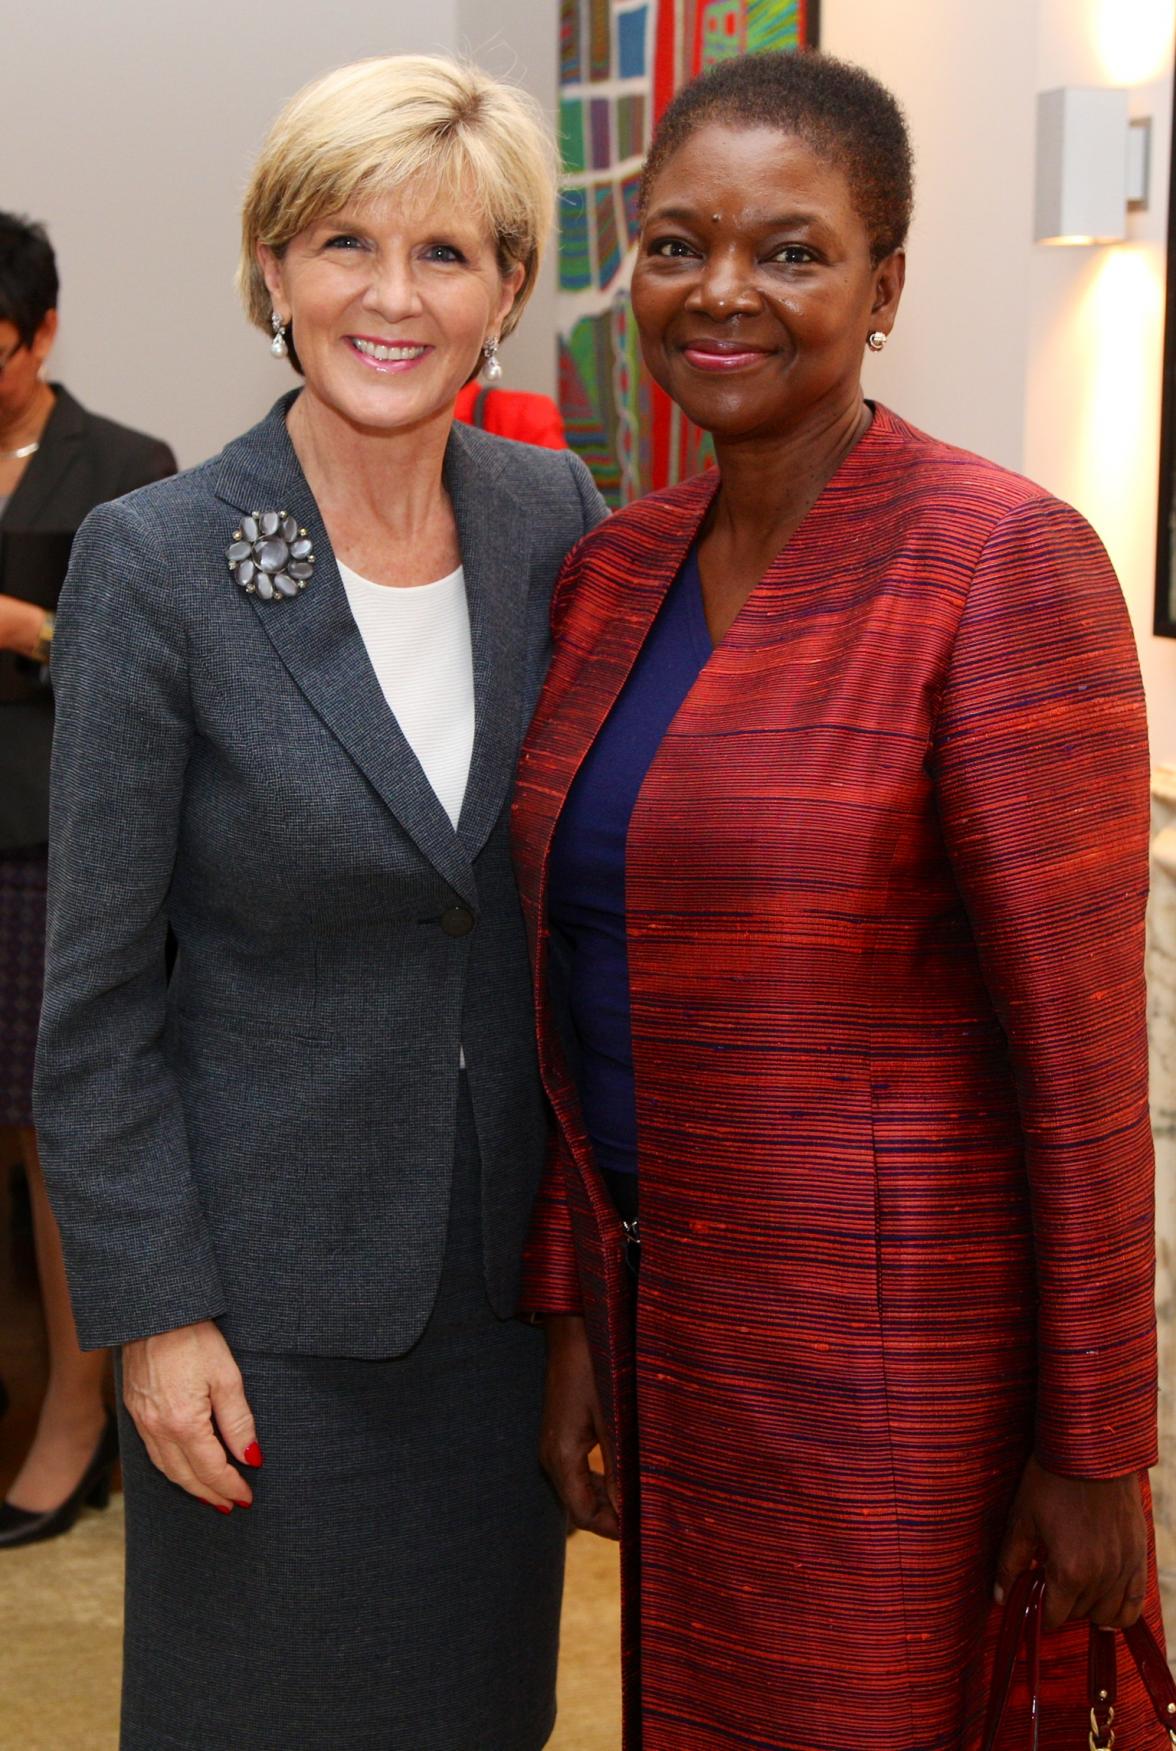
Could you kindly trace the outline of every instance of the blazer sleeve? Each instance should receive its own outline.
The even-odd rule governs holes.
[[[82,1347],[105,1347],[217,1315],[225,1309],[217,1268],[191,1173],[180,1096],[165,1054],[167,900],[176,853],[186,768],[193,736],[180,582],[167,550],[132,501],[98,508],[82,525],[62,594],[52,663],[58,711],[52,765],[46,985],[35,1084],[36,1121],[51,1199],[61,1230]]]
[[[1038,1290],[1037,1456],[1057,1473],[1104,1478],[1149,1466],[1156,1458],[1153,1163],[1148,1106],[1144,939],[1148,870],[1149,775],[1144,705],[1132,632],[1114,573],[1096,536],[1076,512],[1055,500],[1020,505],[992,531],[972,580],[942,696],[932,761],[944,834],[979,950],[983,972],[1007,1036],[1019,1099],[1031,1204]]]

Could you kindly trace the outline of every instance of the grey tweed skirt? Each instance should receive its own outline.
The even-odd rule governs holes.
[[[252,1510],[221,1516],[171,1485],[154,1469],[125,1413],[121,1429],[127,1513],[127,1590],[121,1751],[491,1751],[540,1751],[553,1729],[565,1519],[536,1461],[545,1348],[541,1331],[493,1315],[483,1284],[478,1154],[464,1077],[445,1267],[430,1323],[411,1352],[388,1361],[238,1353],[264,1456]]]

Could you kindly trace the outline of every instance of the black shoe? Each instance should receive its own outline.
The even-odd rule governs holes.
[[[117,1427],[113,1417],[109,1418],[93,1455],[77,1487],[57,1508],[41,1513],[30,1512],[3,1502],[0,1506],[0,1550],[28,1544],[59,1536],[72,1528],[83,1506],[105,1508],[109,1503],[111,1477],[118,1455]]]

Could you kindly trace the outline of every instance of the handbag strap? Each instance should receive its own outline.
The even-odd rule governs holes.
[[[1018,1653],[1024,1640],[1031,1707],[1025,1751],[1037,1751],[1040,1726],[1040,1647],[1045,1571],[1035,1568],[1023,1571],[1011,1584],[1003,1613],[995,1657],[982,1751],[994,1751],[1012,1688]],[[1115,1713],[1117,1702],[1116,1632],[1090,1625],[1088,1665],[1088,1697],[1090,1709],[1089,1751],[1111,1751],[1115,1743]],[[1122,1633],[1157,1717],[1176,1751],[1176,1682],[1150,1629],[1142,1617]]]
[[[1158,1720],[1168,1734],[1171,1745],[1176,1747],[1176,1685],[1166,1660],[1145,1620],[1141,1617],[1123,1633]]]
[[[1026,1655],[1027,1677],[1030,1693],[1030,1727],[1028,1739],[1029,1751],[1038,1751],[1040,1727],[1040,1645],[1045,1577],[1042,1571],[1040,1582],[1031,1589],[1032,1607],[1026,1617]]]
[[[1089,1751],[1112,1751],[1115,1738],[1114,1726],[1117,1697],[1116,1633],[1091,1625],[1089,1636],[1088,1663],[1088,1696],[1090,1708],[1090,1726]]]
[[[1022,1640],[1026,1642],[1032,1702],[1030,1731],[1025,1751],[1037,1751],[1039,1725],[1038,1702],[1041,1610],[1045,1583],[1045,1572],[1038,1568],[1023,1570],[1011,1584],[1004,1609],[993,1667],[993,1674],[981,1751],[994,1751],[1011,1691],[1018,1653]]]

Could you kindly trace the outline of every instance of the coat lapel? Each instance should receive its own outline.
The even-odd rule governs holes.
[[[227,507],[223,541],[226,549],[243,513],[268,510],[289,511],[308,532],[314,543],[315,573],[306,589],[292,601],[268,602],[246,597],[285,666],[311,705],[429,861],[469,905],[478,905],[478,894],[470,857],[385,701],[353,617],[324,526],[284,426],[292,394],[278,403],[268,418],[223,453],[216,491]],[[226,568],[226,587],[234,588]]]
[[[533,957],[536,1007],[540,1018],[541,1068],[547,1092],[569,1138],[583,1138],[583,1123],[552,1003],[548,969],[547,893],[551,847],[563,808],[580,767],[624,686],[658,612],[697,534],[718,486],[718,470],[712,470],[644,503],[638,519],[619,514],[595,531],[589,550],[574,566],[557,609],[553,662],[522,751],[514,808],[514,846]],[[591,1197],[604,1195],[595,1184],[587,1146],[572,1153]]]
[[[622,512],[597,532],[590,562],[580,570],[555,628],[555,652],[546,685],[527,740],[527,758],[544,764],[548,782],[548,829],[542,855],[545,870],[547,850],[568,793],[580,767],[626,683],[655,618],[696,537],[718,485],[718,471],[714,469],[642,504],[642,517],[629,523]]]
[[[85,421],[83,409],[62,386],[54,384],[55,403],[42,435],[39,448],[29,462],[8,503],[4,519],[11,529],[36,528],[42,509],[60,495],[61,485],[81,455]]]

